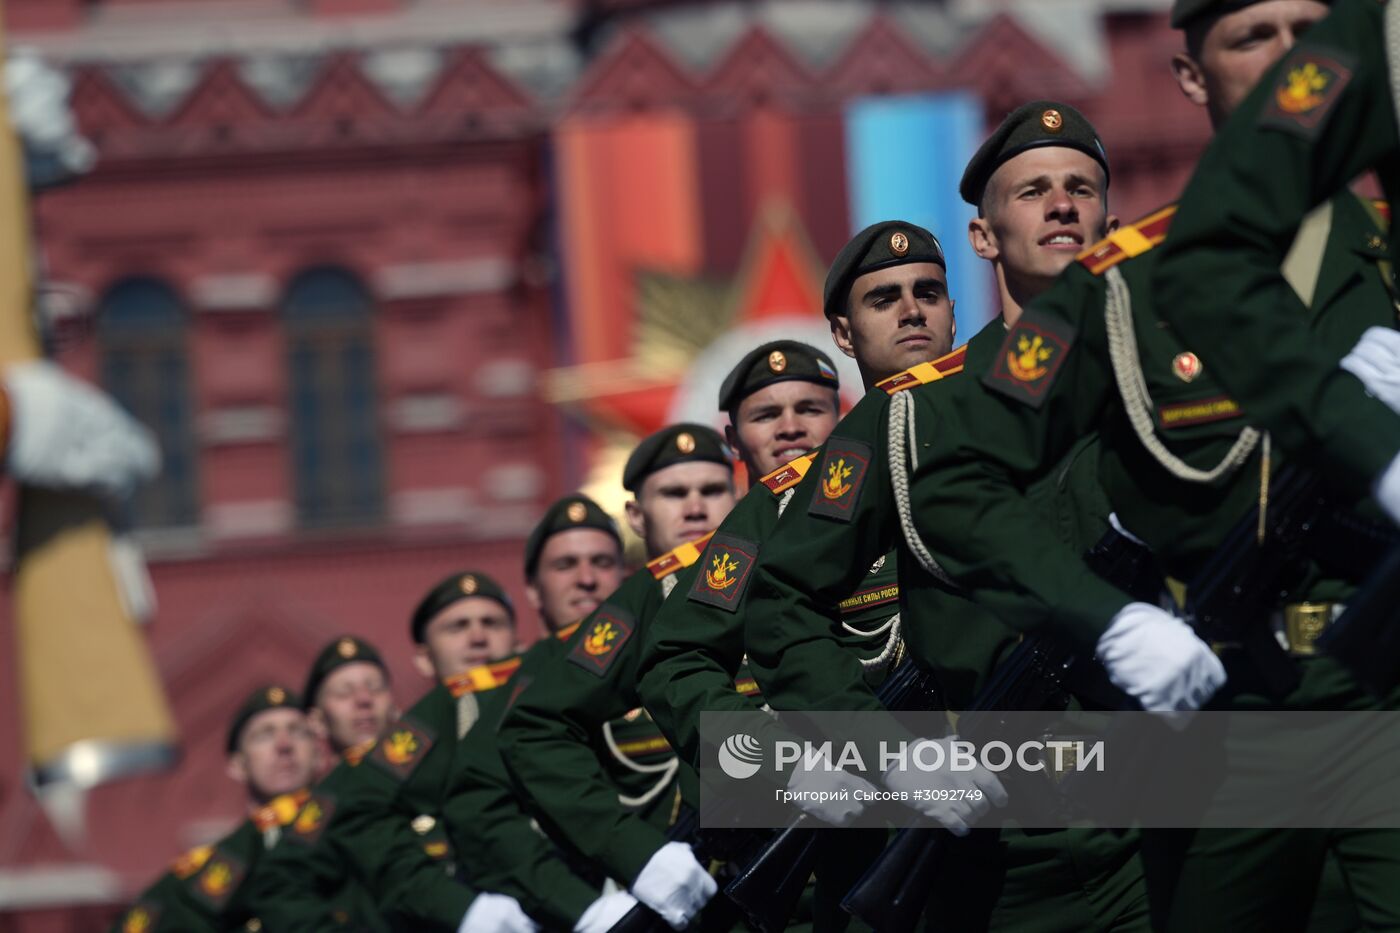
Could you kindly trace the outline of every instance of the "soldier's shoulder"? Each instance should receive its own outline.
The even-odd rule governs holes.
[[[966,364],[967,347],[963,346],[933,361],[918,364],[877,383],[876,388],[891,396],[914,387],[939,381],[963,372]]]
[[[1083,251],[1076,257],[1076,261],[1093,275],[1100,276],[1127,260],[1135,258],[1149,252],[1165,240],[1177,207],[1174,203],[1157,209],[1137,221],[1121,226],[1102,240]]]

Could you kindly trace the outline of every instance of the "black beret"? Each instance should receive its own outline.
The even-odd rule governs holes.
[[[601,530],[611,535],[622,548],[622,542],[616,521],[593,500],[583,494],[574,494],[560,499],[551,505],[539,522],[535,525],[526,541],[524,557],[525,577],[531,580],[546,542],[554,534],[581,528],[591,528]]]
[[[1179,29],[1185,28],[1192,20],[1204,15],[1221,15],[1239,10],[1264,0],[1174,0],[1170,15],[1171,27]],[[1320,0],[1330,5],[1331,0]]]
[[[1032,149],[1052,146],[1076,149],[1092,157],[1103,167],[1106,180],[1109,171],[1105,149],[1095,128],[1078,110],[1068,105],[1048,100],[1040,100],[1025,104],[1010,113],[980,147],[967,166],[959,188],[961,198],[975,206],[980,205],[988,180],[999,167],[1014,157]]]
[[[763,344],[746,354],[723,381],[719,394],[719,411],[732,411],[748,396],[772,384],[785,381],[803,381],[810,382],[839,391],[839,378],[833,362],[825,353],[805,343],[791,340],[777,340]]]
[[[734,454],[717,432],[706,426],[689,423],[681,423],[666,427],[642,440],[633,451],[625,465],[623,475],[623,488],[635,493],[646,477],[662,469],[680,463],[698,461],[719,463],[732,469]]]
[[[492,578],[485,574],[474,571],[462,571],[454,574],[438,583],[423,598],[413,612],[411,619],[411,635],[415,643],[423,643],[425,629],[429,621],[445,608],[463,599],[474,597],[488,598],[497,601],[507,610],[513,621],[515,616],[513,604],[504,589]]]
[[[823,308],[827,318],[846,313],[850,287],[861,275],[885,268],[914,263],[931,262],[946,268],[946,262],[940,242],[931,232],[924,228],[904,221],[892,220],[874,224],[859,232],[839,252],[828,272],[824,287]]]
[[[389,671],[377,650],[367,642],[354,636],[345,635],[333,640],[318,655],[311,668],[303,693],[305,707],[309,709],[315,705],[317,691],[324,680],[339,667],[356,662],[368,662],[379,666],[387,678]]]
[[[254,716],[267,710],[285,708],[302,711],[301,697],[285,687],[278,685],[266,685],[255,690],[238,710],[229,728],[227,739],[227,753],[232,754],[238,750],[242,730]]]

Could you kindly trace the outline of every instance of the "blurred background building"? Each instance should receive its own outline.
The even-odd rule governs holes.
[[[126,515],[147,551],[160,608],[147,628],[182,734],[184,758],[177,772],[100,787],[88,799],[85,837],[60,838],[24,786],[13,677],[0,679],[0,931],[92,931],[182,849],[217,836],[240,818],[240,792],[223,774],[222,736],[231,711],[254,684],[275,678],[298,686],[315,649],[342,631],[374,639],[390,659],[404,706],[427,686],[410,668],[406,616],[423,589],[458,567],[485,569],[520,595],[522,539],[549,499],[583,485],[616,509],[621,461],[635,438],[676,416],[710,419],[718,381],[745,349],[777,332],[828,345],[818,301],[825,266],[855,228],[896,214],[928,225],[945,240],[963,339],[994,313],[991,277],[969,254],[955,182],[987,128],[1024,100],[1051,96],[1080,106],[1102,131],[1113,168],[1111,208],[1129,220],[1175,197],[1208,133],[1205,117],[1178,95],[1167,65],[1180,40],[1166,25],[1167,0],[726,0],[6,0],[11,41],[36,47],[72,72],[79,121],[101,154],[95,173],[40,200],[37,213],[45,280],[42,304],[58,359],[109,390],[161,437],[165,472]]]

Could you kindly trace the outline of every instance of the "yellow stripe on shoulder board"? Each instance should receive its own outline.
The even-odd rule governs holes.
[[[877,387],[891,395],[918,385],[927,384],[963,372],[966,355],[965,345],[934,361],[922,363],[877,383]]]
[[[646,565],[656,580],[660,580],[668,575],[693,564],[699,557],[713,532],[694,541],[683,543],[671,551],[652,560]]]
[[[1176,205],[1170,205],[1152,213],[1138,221],[1120,228],[1093,246],[1080,253],[1076,260],[1094,275],[1100,275],[1123,261],[1143,254],[1164,241],[1172,218],[1176,211]]]
[[[815,453],[802,456],[791,461],[762,478],[760,482],[776,495],[784,492],[799,483],[808,471],[815,458]]]

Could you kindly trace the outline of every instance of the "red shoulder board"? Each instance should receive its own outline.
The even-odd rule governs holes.
[[[779,495],[799,483],[806,474],[815,458],[815,454],[811,453],[795,459],[762,478],[760,482],[774,494]]]
[[[447,679],[444,683],[454,698],[458,698],[468,693],[486,691],[502,685],[514,674],[521,664],[521,658],[517,656],[497,662],[475,666]]]
[[[1388,227],[1391,221],[1391,210],[1388,201],[1381,199],[1373,199],[1370,203],[1373,209],[1383,220]]]
[[[1166,237],[1171,220],[1178,208],[1173,204],[1158,210],[1136,222],[1119,228],[1103,240],[1079,254],[1076,260],[1094,275],[1101,275],[1124,260],[1140,255],[1160,244]]]
[[[711,535],[707,535],[694,541],[684,543],[672,550],[648,562],[647,567],[655,579],[660,580],[669,575],[694,563],[697,559]]]
[[[877,387],[891,395],[915,386],[929,383],[962,372],[965,363],[966,345],[934,361],[919,364],[878,383]]]

